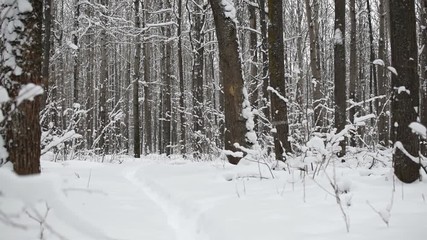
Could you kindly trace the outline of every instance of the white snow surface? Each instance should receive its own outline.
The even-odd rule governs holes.
[[[233,0],[221,0],[221,4],[223,8],[225,16],[225,17],[230,19],[237,24],[236,10],[234,4]]]
[[[409,124],[409,126],[412,130],[412,131],[418,135],[422,138],[427,139],[427,128],[425,126],[418,122],[413,122]]]
[[[425,240],[427,221],[427,181],[404,185],[392,178],[391,164],[386,158],[382,159],[385,164],[369,169],[360,165],[362,156],[370,155],[365,152],[343,163],[336,161],[336,184],[341,192],[343,207],[350,219],[350,233],[346,232],[345,225],[335,197],[328,194],[333,191],[325,174],[332,178],[332,171],[321,172],[314,180],[310,177],[302,178],[300,172],[294,169],[273,171],[274,179],[266,166],[249,162],[235,167],[221,160],[194,162],[177,157],[167,158],[154,155],[140,159],[120,156],[122,164],[81,161],[52,162],[48,159],[42,160],[42,176],[16,177],[7,166],[0,169],[0,240],[38,239],[42,228],[45,240],[61,239],[82,240],[88,239],[153,240],[306,240],[310,239],[341,240],[379,239],[396,240],[406,239]],[[395,188],[393,207],[387,214],[389,228],[371,206],[382,212],[389,207],[393,184]],[[27,216],[26,212],[33,216],[45,216],[47,203],[49,211],[42,225]],[[313,146],[321,148],[320,140],[312,139]]]

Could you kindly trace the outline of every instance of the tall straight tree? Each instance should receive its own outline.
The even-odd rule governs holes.
[[[80,6],[80,2],[81,1],[77,0],[73,3],[75,4],[74,21],[74,28],[73,32],[72,39],[74,46],[75,49],[73,55],[74,60],[73,73],[73,99],[74,103],[78,103],[79,101],[79,71],[80,59],[79,52],[80,54],[79,45],[79,38],[78,34],[79,28]]]
[[[108,114],[107,109],[107,96],[108,74],[108,41],[107,32],[106,28],[108,23],[107,13],[108,5],[108,0],[101,0],[100,2],[103,7],[102,12],[101,21],[103,26],[100,33],[101,44],[101,48],[100,79],[99,102],[98,106],[99,108],[98,115],[99,119],[98,136],[98,142],[101,154],[105,154],[108,152],[107,129]]]
[[[239,46],[237,36],[237,23],[234,5],[231,0],[209,0],[212,8],[218,41],[219,57],[219,67],[224,88],[224,92],[225,138],[225,150],[236,152],[239,150],[235,147],[235,143],[242,145],[246,145],[245,140],[246,128],[244,119],[242,115],[242,105],[244,100],[243,91],[243,79],[241,61],[239,53]],[[235,154],[228,154],[228,161],[232,164],[238,164],[242,156]]]
[[[357,39],[356,32],[356,7],[355,0],[350,0],[350,61],[349,65],[350,70],[349,77],[350,78],[349,85],[349,98],[355,102],[359,101],[358,100],[356,94],[357,74],[358,69],[357,64]],[[354,123],[354,119],[356,112],[356,107],[352,107],[349,112],[349,118],[351,123]],[[354,134],[352,134],[350,141],[351,146],[356,146],[356,140]]]
[[[287,103],[283,98],[286,94],[285,84],[284,61],[283,23],[283,12],[282,0],[268,0],[268,6],[269,10],[268,14],[270,21],[268,29],[269,62],[270,84],[273,92],[271,95],[271,104],[272,124],[276,131],[274,131],[274,146],[276,158],[278,160],[284,160],[283,156],[285,152],[291,152],[291,147],[288,138],[289,132],[289,128],[287,112]]]
[[[205,134],[204,127],[204,119],[203,115],[204,105],[204,78],[203,74],[204,62],[204,33],[203,29],[205,22],[205,16],[203,4],[203,0],[194,1],[193,13],[192,13],[190,37],[192,46],[193,58],[192,76],[193,90],[192,88],[193,102],[194,134],[195,134],[193,143],[195,151],[195,156],[200,156],[203,150],[202,145],[203,140],[201,135]]]
[[[321,130],[323,126],[324,115],[323,111],[324,98],[321,87],[322,86],[322,82],[320,64],[320,58],[319,39],[318,35],[319,29],[319,21],[318,17],[319,7],[318,0],[313,0],[313,4],[311,5],[309,0],[305,0],[307,18],[307,22],[309,27],[310,55],[310,67],[312,76],[313,92],[313,98],[314,120],[317,131]]]
[[[182,41],[183,37],[182,35],[183,23],[183,17],[184,15],[182,9],[182,0],[178,0],[178,24],[177,29],[178,41],[177,45],[178,51],[178,67],[179,81],[179,85],[180,95],[179,99],[180,131],[180,150],[181,154],[184,154],[186,150],[185,125],[186,121],[185,120],[185,89],[183,59],[183,45]]]
[[[144,107],[143,105],[144,111],[144,134],[145,138],[144,145],[144,150],[145,154],[154,153],[153,138],[154,132],[152,125],[151,93],[150,86],[151,82],[150,78],[151,74],[151,45],[148,41],[144,41],[144,59],[143,63],[144,73]],[[147,11],[143,11],[143,23],[142,27],[145,28],[147,21]],[[148,9],[150,2],[149,0],[145,0],[145,8],[141,7],[144,9]],[[148,30],[145,32],[149,32],[149,28]]]
[[[3,59],[6,54],[2,55],[1,64],[2,71],[0,75],[1,83],[7,90],[10,97],[15,99],[23,85],[31,84],[42,85],[42,62],[43,50],[42,46],[43,0],[35,0],[31,2],[32,7],[22,8],[18,8],[16,1],[3,4],[10,4],[11,10],[7,17],[1,19],[2,23],[1,32],[8,31],[16,36],[12,41],[8,35],[0,34],[0,40],[6,47],[5,51],[15,58],[16,65],[9,65],[6,63],[8,59]],[[13,164],[14,170],[17,174],[24,175],[40,173],[40,146],[41,130],[39,120],[39,114],[41,97],[37,97],[33,101],[25,100],[17,106],[16,110],[14,105],[8,107],[10,117],[6,123],[6,146],[9,155],[9,159]],[[9,24],[5,21],[22,23],[22,27],[15,24]],[[8,26],[8,29],[3,29],[3,26]],[[3,51],[3,45],[0,49]]]
[[[135,56],[134,67],[133,90],[133,116],[134,134],[133,139],[134,137],[134,157],[139,159],[141,152],[141,148],[140,127],[140,123],[139,116],[140,118],[139,109],[139,89],[140,73],[141,51],[141,34],[143,33],[138,33],[135,38]],[[140,0],[134,0],[135,22],[135,28],[139,30],[141,29],[141,20],[139,12],[140,12]]]
[[[346,76],[345,53],[345,39],[344,35],[345,31],[345,0],[335,0],[335,14],[334,37],[334,80],[335,88],[334,86],[335,108],[335,127],[338,133],[343,130],[346,124]],[[346,149],[346,144],[345,140],[340,141],[341,150],[338,156],[344,156]]]
[[[164,103],[163,114],[163,138],[162,136],[164,150],[167,156],[171,155],[172,151],[172,133],[171,129],[172,117],[172,84],[173,72],[171,67],[173,62],[172,59],[173,42],[170,39],[172,35],[172,31],[171,26],[166,26],[164,33],[167,39],[165,42],[163,59],[164,67],[163,73],[164,77],[164,82],[165,86],[163,90]],[[165,22],[171,21],[171,13],[165,11]],[[166,9],[171,9],[171,5],[170,0],[166,0],[165,5]]]
[[[409,124],[417,121],[419,105],[419,80],[417,70],[418,49],[416,39],[416,26],[415,5],[414,0],[390,0],[390,26],[392,66],[396,69],[397,73],[392,75],[392,89],[393,93],[391,106],[392,120],[392,129],[391,133],[395,148],[393,155],[393,162],[395,175],[403,182],[408,183],[416,181],[420,175],[420,164],[413,161],[410,155],[416,158],[419,152],[419,141],[417,135],[413,133],[409,127]]]
[[[268,89],[269,84],[268,69],[268,59],[267,26],[267,18],[265,0],[259,0],[259,10],[261,34],[261,47],[262,77],[262,102],[261,100],[259,108],[262,108],[265,119],[270,119],[270,110],[269,106],[270,99]],[[262,131],[265,136],[269,135],[269,127],[262,127]]]
[[[51,44],[51,36],[52,14],[52,0],[45,0],[44,3],[44,26],[43,49],[43,62],[42,71],[43,81],[45,93],[44,98],[41,104],[42,104],[43,107],[46,103],[47,96],[49,93],[49,78],[50,74],[49,69],[50,58]]]
[[[386,115],[387,110],[386,106],[387,102],[385,97],[378,100],[378,105],[379,109],[378,122],[378,137],[379,143],[385,146],[389,146],[389,118],[387,114]],[[380,0],[379,5],[379,28],[378,51],[378,58],[386,62],[386,33],[386,7],[385,0]],[[381,96],[385,96],[389,87],[387,79],[386,72],[384,67],[378,67],[378,94]]]

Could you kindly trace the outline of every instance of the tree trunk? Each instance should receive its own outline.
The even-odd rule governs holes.
[[[108,42],[106,28],[108,20],[104,15],[101,19],[103,26],[100,34],[101,44],[101,54],[100,73],[99,104],[99,108],[98,112],[99,120],[98,136],[99,140],[98,145],[101,151],[101,155],[108,153],[107,128],[106,130],[108,120],[107,105],[107,96],[108,74]],[[101,3],[104,7],[103,14],[105,15],[108,13],[104,10],[108,8],[108,0],[101,0]]]
[[[182,0],[178,0],[178,34],[178,59],[179,85],[180,92],[179,103],[180,126],[180,151],[183,155],[186,151],[186,130],[185,109],[186,111],[185,104],[185,84],[183,62],[182,37],[183,21],[182,4]]]
[[[246,144],[245,137],[246,131],[245,122],[242,113],[242,106],[244,98],[243,93],[243,80],[241,62],[239,54],[239,48],[237,36],[237,24],[234,16],[228,16],[230,10],[219,1],[217,0],[209,0],[212,8],[218,41],[219,59],[219,67],[224,88],[224,95],[225,135],[225,150],[229,150],[235,152],[239,151],[234,144],[236,143],[245,146]],[[228,161],[232,164],[236,164],[240,161],[241,157],[236,155],[227,155]],[[226,0],[228,7],[234,7],[230,1]]]
[[[378,93],[380,96],[384,96],[384,98],[379,99],[378,104],[379,109],[378,118],[378,137],[379,143],[385,146],[389,146],[389,117],[387,113],[387,93],[388,83],[385,68],[385,66],[380,66],[378,69]],[[386,12],[385,5],[385,0],[380,0],[379,7],[379,30],[378,53],[378,57],[386,63],[386,53],[385,40],[386,36],[385,31],[386,26],[385,21]]]
[[[349,89],[349,97],[354,103],[358,102],[358,98],[356,90],[356,86],[358,77],[357,46],[356,23],[356,9],[355,0],[350,0],[350,67],[350,71],[349,78],[350,76]],[[349,112],[349,116],[350,122],[354,124],[354,119],[356,112],[356,108],[354,105]],[[357,142],[354,134],[351,134],[350,145],[355,147]]]
[[[144,133],[145,137],[144,144],[144,153],[149,154],[154,152],[153,139],[153,134],[156,128],[152,126],[152,111],[154,112],[151,105],[151,100],[152,102],[151,95],[150,87],[151,81],[151,44],[145,40],[143,47],[144,47],[144,59],[143,63],[144,73],[144,83],[145,83],[143,88],[144,92],[144,107],[143,105],[144,111]],[[144,10],[143,17],[143,28],[147,27],[146,26],[147,20],[147,14]],[[149,4],[149,0],[145,0],[145,10],[147,10]],[[148,29],[146,33],[150,33]]]
[[[412,156],[417,157],[419,149],[419,141],[417,135],[414,134],[408,126],[411,122],[416,122],[418,115],[417,110],[419,106],[419,80],[417,72],[417,67],[418,51],[416,39],[416,29],[415,6],[414,0],[400,0],[398,1],[390,1],[390,19],[395,19],[390,24],[391,43],[392,65],[396,70],[398,75],[392,74],[392,89],[393,93],[391,109],[392,117],[392,137],[395,147],[401,145]],[[393,154],[394,171],[396,176],[403,182],[408,183],[416,181],[420,175],[419,171],[420,167],[419,163],[412,161],[408,155],[403,152],[401,148],[397,147]]]
[[[195,157],[198,158],[203,151],[203,144],[205,132],[204,127],[204,118],[203,114],[204,110],[204,79],[203,75],[204,59],[204,35],[203,28],[205,19],[204,10],[202,7],[203,3],[204,2],[198,1],[198,3],[194,5],[192,23],[192,30],[193,34],[189,37],[194,41],[192,41],[193,51],[193,61],[192,79],[193,87],[192,91],[193,97],[193,118],[194,126],[193,130],[194,137],[193,144],[195,152]]]
[[[257,90],[256,90],[259,83],[256,81],[260,78],[257,78],[258,73],[257,64],[258,60],[257,49],[257,32],[256,34],[257,26],[257,20],[256,7],[250,4],[248,5],[249,17],[249,27],[252,29],[249,34],[249,51],[251,59],[250,66],[250,77],[249,79],[250,81],[248,85],[251,86],[250,91],[248,92],[252,93],[251,98],[251,105],[254,107],[259,95]]]
[[[168,39],[171,37],[171,27],[166,25],[164,33],[167,39],[164,43],[164,57],[163,55],[164,70],[163,74],[164,80],[163,99],[164,97],[163,120],[163,147],[167,156],[171,155],[172,151],[172,133],[171,129],[172,113],[172,76],[173,74],[171,65],[172,65],[172,47],[173,42]],[[169,12],[165,12],[165,22],[171,21],[171,17]],[[165,8],[169,9],[172,7],[169,0],[165,1]]]
[[[368,17],[369,32],[370,50],[370,98],[378,96],[378,87],[377,78],[376,65],[374,64],[373,63],[376,58],[374,48],[374,43],[373,30],[371,12],[370,1],[366,0],[367,5]],[[379,113],[378,104],[378,101],[376,100],[370,102],[370,113],[374,113],[375,110],[376,112],[378,117]],[[371,136],[372,141],[375,142],[376,138],[376,136]],[[375,119],[371,118],[371,125],[374,125],[374,120]]]
[[[135,41],[135,49],[136,47],[135,54],[134,68],[133,89],[133,110],[134,140],[134,158],[140,158],[141,150],[140,127],[140,123],[139,116],[140,118],[139,109],[139,89],[140,73],[141,51],[141,33],[136,36]],[[134,0],[135,14],[135,29],[141,29],[141,22],[139,14],[140,6],[140,0]]]
[[[341,0],[335,0],[335,9],[334,42],[334,80],[335,88],[334,86],[335,106],[335,127],[338,133],[343,130],[346,124],[346,77],[345,54],[345,1]],[[346,143],[343,139],[340,143],[341,150],[338,155],[340,156],[344,156],[346,151]]]
[[[78,35],[79,26],[80,8],[80,2],[81,1],[77,0],[75,1],[74,26],[74,30],[72,38],[73,40],[73,44],[75,45],[76,49],[74,49],[73,58],[74,58],[73,69],[73,102],[78,104],[79,100],[79,72],[80,58],[79,54],[80,52],[79,48]]]
[[[267,26],[267,16],[265,8],[266,8],[265,4],[265,0],[259,0],[259,8],[261,35],[261,41],[262,69],[262,74],[261,78],[263,83],[262,86],[262,101],[260,101],[260,105],[258,108],[263,109],[263,113],[265,118],[271,121],[270,112],[270,105],[269,107],[270,99],[270,95],[267,89],[269,85],[268,66],[268,59]],[[266,126],[262,127],[262,132],[265,136],[269,135],[270,131],[269,127]]]
[[[22,12],[13,16],[16,20],[20,20],[24,25],[23,29],[14,28],[14,32],[18,35],[16,41],[11,42],[7,39],[0,39],[3,43],[7,42],[10,47],[9,52],[15,56],[16,66],[13,70],[8,66],[2,65],[1,83],[8,91],[9,95],[12,99],[16,98],[22,86],[30,83],[38,85],[42,85],[43,81],[42,70],[43,53],[42,36],[43,32],[42,28],[43,18],[43,0],[35,0],[30,3],[32,3],[32,11]],[[11,116],[6,123],[6,145],[9,155],[9,159],[13,164],[14,170],[17,174],[22,175],[35,174],[40,173],[40,146],[41,130],[39,120],[39,114],[41,98],[39,95],[33,101],[25,100],[13,110],[14,106],[9,106]],[[3,19],[3,23],[7,25],[4,21],[11,21],[9,17],[8,20]],[[17,70],[18,66],[22,71]]]
[[[313,96],[314,122],[316,127],[316,131],[322,130],[324,123],[324,117],[323,106],[325,103],[323,94],[321,90],[322,82],[320,64],[319,54],[318,33],[319,29],[318,22],[318,10],[319,6],[317,0],[313,0],[313,9],[311,6],[309,0],[305,0],[307,16],[307,23],[309,27],[310,54],[310,65],[312,76],[313,92]]]
[[[50,62],[51,40],[51,36],[52,14],[52,0],[45,0],[44,7],[44,28],[43,51],[43,60],[42,71],[44,90],[45,92],[43,96],[43,99],[41,103],[41,110],[45,107],[49,92],[49,80],[50,74],[49,70]],[[49,118],[49,121],[53,120]]]
[[[286,94],[285,82],[284,61],[283,23],[282,0],[268,0],[269,13],[268,14],[270,21],[268,30],[269,62],[270,84],[274,91],[271,96],[271,102],[272,124],[275,129],[273,136],[274,138],[274,144],[276,159],[283,161],[284,159],[285,152],[291,152],[291,147],[288,139],[289,133],[289,128],[287,112],[287,102],[282,99]]]

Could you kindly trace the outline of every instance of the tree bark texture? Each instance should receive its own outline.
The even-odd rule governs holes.
[[[417,67],[418,51],[416,39],[416,29],[415,6],[414,0],[392,0],[390,3],[390,24],[391,44],[392,66],[397,70],[397,75],[392,74],[392,90],[393,94],[391,107],[392,119],[391,125],[393,130],[391,132],[393,141],[396,147],[400,142],[406,152],[415,157],[418,157],[419,145],[418,137],[408,127],[411,122],[417,122],[419,102],[419,80],[417,72]],[[413,182],[418,179],[420,175],[419,171],[420,165],[414,161],[406,154],[400,148],[396,148],[393,157],[394,170],[395,174],[402,182],[409,183]]]
[[[356,7],[355,0],[350,0],[350,61],[349,86],[349,97],[354,103],[358,102],[358,98],[356,90],[358,75],[357,56],[356,25]],[[354,124],[354,119],[356,112],[356,107],[352,107],[349,112],[349,118],[350,122]],[[356,146],[356,138],[353,133],[350,140],[350,145],[354,147]]]
[[[134,137],[133,135],[134,143],[134,158],[140,158],[141,150],[140,124],[139,101],[139,89],[140,73],[141,51],[141,34],[138,34],[135,38],[135,51],[134,72],[134,76],[132,86],[133,84],[133,115]],[[141,26],[141,21],[139,12],[140,8],[140,0],[134,0],[135,16],[135,28],[140,30]]]
[[[226,10],[219,0],[210,0],[214,18],[219,51],[219,67],[224,89],[224,104],[225,126],[225,149],[235,152],[240,151],[233,145],[236,143],[245,146],[245,135],[247,131],[245,125],[245,120],[242,115],[243,93],[243,80],[241,62],[239,54],[239,46],[237,36],[237,29],[236,22],[232,19],[226,16],[225,12]],[[232,164],[238,164],[241,158],[237,156],[228,155],[228,161]]]
[[[335,106],[335,127],[338,133],[343,130],[346,124],[346,77],[345,54],[345,0],[335,0],[335,23],[334,32],[335,30],[334,39],[334,80],[335,88],[334,86]],[[346,149],[346,143],[344,139],[340,143],[341,150],[338,156],[344,156]]]
[[[310,0],[305,0],[307,16],[307,23],[309,27],[310,57],[310,67],[312,75],[311,81],[312,85],[313,93],[313,102],[314,116],[313,120],[317,132],[323,129],[324,123],[324,119],[325,115],[323,109],[325,102],[323,93],[321,88],[323,83],[322,81],[321,74],[319,54],[318,34],[319,28],[318,10],[319,6],[318,4],[318,0],[313,0],[313,8],[310,4]]]
[[[203,2],[199,0],[194,6],[192,20],[192,33],[191,39],[193,40],[192,44],[193,48],[193,58],[192,79],[193,87],[192,91],[193,97],[193,118],[194,125],[193,129],[194,133],[193,144],[195,152],[195,156],[198,157],[203,151],[203,135],[205,135],[204,124],[204,118],[203,114],[204,110],[204,77],[203,73],[204,63],[204,34],[203,30],[205,18],[204,9],[202,8]]]
[[[288,139],[289,133],[289,128],[287,112],[287,102],[281,98],[286,96],[284,64],[285,59],[284,59],[283,24],[282,0],[269,0],[268,3],[269,10],[268,14],[270,21],[268,29],[269,62],[270,83],[275,92],[271,94],[271,104],[272,124],[276,131],[273,133],[275,154],[277,160],[284,160],[284,152],[291,152],[291,147]]]
[[[9,155],[9,159],[13,164],[14,170],[17,174],[22,175],[35,174],[40,173],[40,146],[41,130],[39,122],[39,114],[41,99],[40,95],[32,101],[25,100],[11,113],[11,117],[6,123],[6,145]],[[11,83],[4,85],[7,90],[11,98],[16,98],[21,86],[31,83],[38,85],[42,85],[43,81],[42,71],[43,51],[42,42],[43,4],[43,0],[35,0],[31,2],[32,4],[32,12],[21,13],[21,20],[25,28],[18,31],[19,39],[13,43],[15,48],[20,50],[21,54],[16,54],[16,58],[17,66],[22,67],[22,74],[12,74],[10,77]]]
[[[379,143],[385,146],[389,146],[389,117],[387,114],[387,91],[389,87],[386,74],[385,66],[378,66],[378,95],[386,97],[379,99],[378,104],[378,137]],[[379,29],[378,52],[378,58],[386,62],[386,48],[385,44],[386,32],[386,12],[385,0],[380,0],[379,7]]]

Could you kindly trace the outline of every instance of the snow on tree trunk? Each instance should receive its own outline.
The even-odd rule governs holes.
[[[219,67],[224,88],[224,95],[225,135],[225,149],[227,153],[228,161],[232,164],[238,164],[243,154],[231,154],[238,151],[234,144],[245,145],[245,137],[246,131],[245,120],[242,115],[242,105],[244,100],[243,91],[243,80],[241,62],[239,54],[239,46],[237,36],[237,21],[235,15],[236,11],[231,1],[227,0],[220,1],[216,0],[210,0],[213,13],[216,30],[219,52]]]
[[[1,16],[0,42],[2,42],[1,53],[1,72],[0,77],[2,86],[6,88],[11,99],[16,99],[24,97],[21,90],[24,87],[33,86],[31,92],[35,89],[33,84],[42,85],[42,58],[43,54],[42,41],[42,34],[43,0],[33,0],[31,5],[28,0],[20,0],[18,1],[2,1],[2,13],[7,13]],[[15,172],[21,175],[40,173],[40,146],[41,130],[39,122],[39,111],[41,100],[39,96],[31,101],[27,100],[19,100],[20,104],[16,101],[3,107],[4,114],[10,114],[10,118],[7,119],[5,130],[7,148],[9,155],[9,160],[13,163]]]
[[[403,182],[408,183],[416,181],[420,175],[419,171],[420,165],[412,160],[414,156],[418,156],[419,146],[419,141],[417,135],[412,132],[409,126],[412,122],[416,122],[418,117],[419,99],[419,80],[417,72],[417,67],[418,51],[416,39],[416,29],[415,6],[414,0],[402,0],[398,1],[390,1],[390,18],[395,20],[391,22],[390,28],[392,65],[396,70],[397,74],[392,74],[392,88],[393,94],[391,107],[392,119],[392,129],[391,133],[394,144],[401,147],[395,148],[393,155],[394,171],[396,176]]]

